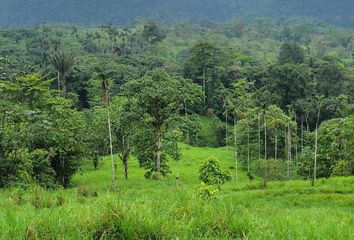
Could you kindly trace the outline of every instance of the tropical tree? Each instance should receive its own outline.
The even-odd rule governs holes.
[[[179,111],[181,106],[184,102],[186,95],[191,96],[196,96],[194,100],[198,98],[200,91],[199,87],[191,82],[190,80],[186,80],[181,77],[168,75],[164,70],[156,69],[149,72],[142,78],[129,82],[125,85],[124,94],[131,102],[136,104],[144,115],[142,121],[148,122],[154,133],[156,164],[156,168],[154,169],[158,174],[158,178],[161,174],[161,159],[162,147],[161,143],[163,136],[163,129],[165,122]]]
[[[50,60],[53,67],[57,70],[58,84],[58,88],[59,92],[61,89],[63,97],[67,97],[67,77],[66,75],[69,70],[74,66],[74,56],[72,53],[65,51],[60,50],[55,52],[52,56]]]
[[[115,187],[115,176],[116,168],[117,168],[113,154],[113,148],[112,129],[111,118],[110,105],[109,84],[109,80],[110,74],[114,71],[110,70],[106,70],[96,66],[95,70],[95,74],[93,75],[93,79],[98,79],[101,81],[102,87],[102,101],[103,105],[106,109],[107,113],[108,135],[109,139],[109,149],[110,147],[111,164],[112,188],[114,191]]]

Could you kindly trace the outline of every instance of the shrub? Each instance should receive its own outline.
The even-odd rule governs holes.
[[[333,170],[331,175],[334,176],[350,176],[351,174],[351,168],[350,164],[347,161],[341,160],[337,162]]]
[[[263,159],[256,161],[253,166],[253,168],[256,174],[260,177],[261,177],[263,183],[263,187],[267,187],[267,182],[271,180],[281,180],[285,179],[286,167],[284,162],[280,160],[270,159],[266,160]]]
[[[218,185],[218,186],[222,185],[227,182],[232,180],[231,173],[228,171],[221,169],[220,163],[217,159],[213,157],[209,157],[203,164],[199,172],[199,179],[204,183],[208,185]]]
[[[201,198],[205,200],[209,199],[213,199],[216,198],[217,193],[220,191],[218,187],[214,185],[207,185],[203,181],[197,189],[197,195]]]

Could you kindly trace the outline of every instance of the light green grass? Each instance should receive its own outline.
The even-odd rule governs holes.
[[[183,155],[180,165],[181,188],[176,190],[175,179],[176,162],[170,162],[172,172],[166,179],[156,180],[144,180],[144,170],[139,168],[136,160],[131,159],[129,167],[129,181],[123,180],[122,167],[118,168],[118,191],[109,192],[110,180],[110,163],[108,158],[104,159],[99,169],[94,171],[91,163],[87,162],[73,180],[74,188],[48,191],[36,188],[28,190],[18,190],[14,189],[0,190],[0,239],[133,239],[354,239],[354,177],[319,180],[314,188],[310,187],[310,182],[297,180],[282,182],[271,182],[268,189],[259,189],[260,181],[249,182],[244,172],[240,171],[237,185],[235,180],[224,185],[216,200],[204,201],[196,197],[195,190],[199,183],[198,176],[199,167],[207,157],[214,156],[220,160],[224,168],[235,167],[233,148],[196,148],[183,145]],[[230,169],[234,174],[234,169]]]

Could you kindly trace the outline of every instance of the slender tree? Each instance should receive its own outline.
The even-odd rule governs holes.
[[[313,175],[311,185],[314,187],[317,176],[317,166],[318,148],[318,131],[320,118],[321,110],[321,103],[322,97],[317,97],[317,115],[315,133],[315,141],[314,158]]]
[[[112,130],[111,117],[110,106],[109,85],[109,75],[114,71],[106,71],[99,67],[95,67],[95,73],[93,77],[93,78],[102,80],[101,81],[102,87],[102,102],[107,111],[108,137],[109,135],[109,145],[111,160],[111,172],[112,182],[111,182],[113,191],[115,188],[115,184],[116,176],[115,178],[116,169],[116,165],[113,153],[113,147]]]

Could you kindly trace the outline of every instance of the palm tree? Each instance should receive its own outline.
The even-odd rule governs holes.
[[[64,51],[59,50],[54,53],[51,58],[51,63],[56,70],[57,70],[58,76],[58,88],[59,92],[61,90],[64,97],[67,97],[66,80],[66,75],[69,70],[73,67],[74,63],[74,57],[72,53]]]
[[[107,116],[108,130],[110,145],[110,154],[111,158],[112,184],[112,188],[114,191],[115,187],[115,179],[116,165],[115,160],[113,154],[112,130],[110,108],[109,88],[109,84],[108,82],[110,74],[114,72],[112,71],[106,71],[101,68],[97,67],[95,69],[95,73],[93,77],[93,79],[97,79],[101,80],[102,86],[102,101],[107,110]]]

